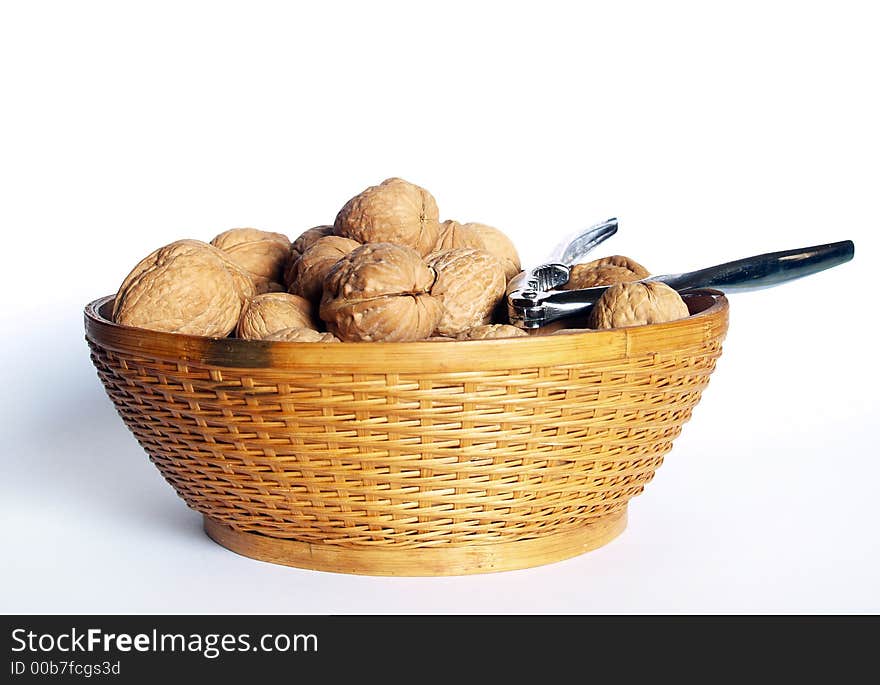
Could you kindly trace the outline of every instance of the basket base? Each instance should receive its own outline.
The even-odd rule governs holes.
[[[567,559],[601,547],[620,535],[626,527],[627,513],[624,509],[571,532],[561,533],[537,539],[469,546],[393,549],[355,548],[309,543],[238,531],[208,516],[204,516],[204,529],[208,536],[218,544],[241,555],[266,562],[313,570],[362,575],[387,576],[443,576],[476,574],[529,568]]]

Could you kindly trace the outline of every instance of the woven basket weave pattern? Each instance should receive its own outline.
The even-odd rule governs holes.
[[[326,368],[224,368],[196,361],[169,361],[133,352],[115,351],[89,339],[93,363],[117,410],[161,472],[190,507],[237,530],[302,541],[349,547],[427,547],[523,540],[574,529],[624,508],[649,482],[695,407],[719,356],[726,323],[726,308],[724,324],[672,351],[635,354],[618,360],[574,360],[570,363],[530,366],[528,357],[513,368],[394,373],[359,372]],[[434,343],[438,355],[455,343]]]

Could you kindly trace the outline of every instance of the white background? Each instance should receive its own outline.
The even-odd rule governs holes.
[[[0,224],[3,236],[2,435],[0,608],[3,612],[582,613],[748,613],[877,612],[880,608],[880,457],[877,446],[877,244],[880,159],[877,22],[866,3],[668,3],[451,2],[438,3],[5,2],[0,13]],[[114,412],[91,366],[83,338],[82,307],[113,290],[140,257],[183,236],[208,240],[226,227],[253,226],[290,234],[330,221],[349,196],[393,174],[421,184],[436,196],[442,217],[496,224],[514,237],[527,263],[539,262],[560,236],[610,216],[620,217],[621,231],[596,254],[627,253],[657,273],[695,268],[763,252],[852,238],[858,254],[850,264],[779,288],[731,296],[731,329],[712,383],[653,482],[631,503],[629,529],[610,545],[574,559],[528,570],[458,578],[371,578],[298,570],[251,561],[216,546],[200,530],[200,520],[168,487]]]

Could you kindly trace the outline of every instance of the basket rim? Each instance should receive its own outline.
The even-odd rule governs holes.
[[[686,318],[670,322],[602,330],[585,330],[577,333],[449,342],[424,340],[405,342],[343,342],[330,344],[203,337],[137,328],[113,322],[108,315],[115,294],[99,297],[84,307],[85,338],[94,345],[119,353],[173,362],[185,362],[214,367],[252,369],[328,369],[367,372],[437,372],[510,369],[512,361],[527,367],[553,366],[591,361],[623,360],[635,355],[679,351],[704,346],[709,340],[726,336],[729,304],[723,292],[711,289],[698,289],[681,294],[693,312]]]

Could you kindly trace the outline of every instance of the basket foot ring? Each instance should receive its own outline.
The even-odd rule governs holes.
[[[483,544],[396,549],[369,547],[355,548],[329,544],[317,544],[239,531],[211,517],[204,516],[204,529],[208,536],[218,544],[241,555],[266,562],[313,570],[362,575],[391,576],[443,576],[477,574],[528,568],[568,559],[603,546],[621,534],[626,527],[627,513],[625,508],[574,530],[529,540]]]

